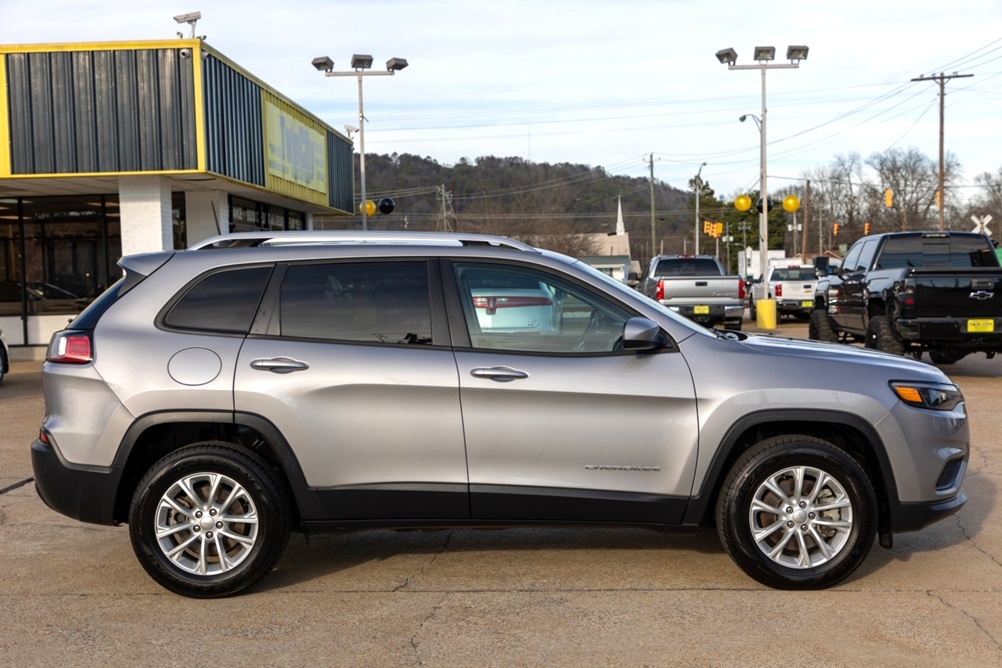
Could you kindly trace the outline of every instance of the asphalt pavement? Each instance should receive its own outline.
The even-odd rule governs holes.
[[[431,532],[380,531],[293,539],[277,570],[246,595],[224,600],[200,601],[169,594],[151,581],[133,557],[126,527],[86,526],[48,510],[34,493],[28,448],[43,415],[38,362],[17,362],[0,389],[0,592],[4,613],[0,634],[0,666],[178,666],[235,664],[269,666],[816,666],[1002,666],[1002,518],[997,511],[1002,465],[1002,411],[998,411],[1002,361],[976,354],[947,369],[966,394],[972,428],[972,455],[964,489],[971,500],[958,514],[919,533],[896,535],[893,550],[877,546],[857,573],[838,587],[816,593],[767,590],[742,574],[724,553],[713,530],[695,534],[663,534],[631,529],[448,530]],[[806,324],[783,322],[772,334],[806,337]]]

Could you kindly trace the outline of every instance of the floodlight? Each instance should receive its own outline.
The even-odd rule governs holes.
[[[406,59],[400,58],[392,58],[386,62],[387,70],[392,72],[401,70],[407,67],[408,63]]]
[[[313,66],[319,71],[325,71],[329,72],[333,69],[334,63],[332,59],[328,56],[323,56],[312,59]]]
[[[807,45],[798,45],[796,46],[789,46],[787,52],[787,59],[791,61],[797,61],[806,60],[809,49]]]
[[[196,21],[201,19],[201,15],[199,11],[194,11],[196,12],[192,12],[174,16],[174,20],[178,23],[188,23]]]
[[[357,70],[362,69],[367,69],[371,68],[373,60],[372,55],[364,55],[356,54],[352,56],[351,65],[352,68]]]
[[[733,65],[737,59],[737,52],[732,48],[728,48],[716,52],[716,56],[721,64]]]
[[[769,46],[764,47],[755,47],[754,52],[753,59],[760,62],[765,61],[772,61],[775,57],[775,47]]]

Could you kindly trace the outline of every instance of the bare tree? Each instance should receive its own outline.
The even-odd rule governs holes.
[[[893,193],[893,205],[883,211],[882,218],[890,230],[911,230],[934,229],[938,227],[936,208],[936,193],[938,186],[938,165],[915,148],[906,149],[890,149],[884,152],[874,154],[865,162],[878,174],[881,192],[889,188]],[[960,169],[959,161],[951,154],[947,154],[944,169],[944,185],[950,185],[955,181]]]

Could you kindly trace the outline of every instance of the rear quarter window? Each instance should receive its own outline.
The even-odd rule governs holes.
[[[217,272],[204,277],[189,288],[176,302],[164,319],[164,324],[170,328],[223,333],[246,334],[250,328],[258,308],[260,300],[272,270],[270,265]]]

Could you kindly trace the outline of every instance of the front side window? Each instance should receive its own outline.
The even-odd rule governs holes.
[[[606,353],[620,350],[623,324],[632,315],[618,305],[599,295],[559,277],[532,269],[495,264],[463,264],[455,264],[456,277],[473,348],[546,353]]]
[[[283,337],[395,344],[430,344],[432,340],[428,269],[425,262],[372,261],[366,262],[311,264],[290,266],[281,287],[280,300],[281,333]]]

